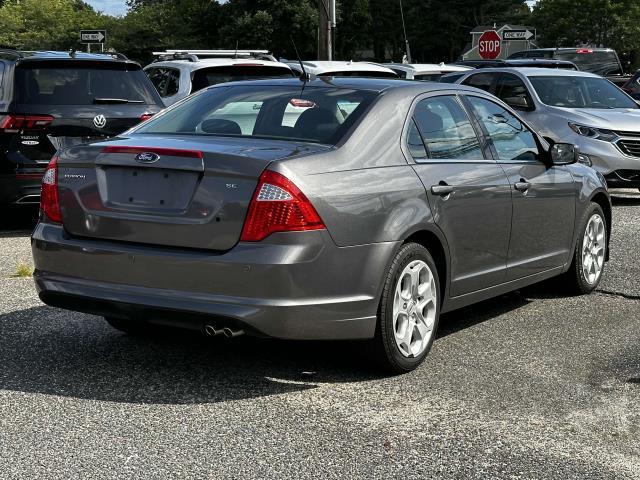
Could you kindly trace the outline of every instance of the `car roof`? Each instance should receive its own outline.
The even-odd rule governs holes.
[[[563,60],[550,58],[543,58],[536,57],[532,58],[527,58],[507,59],[506,62],[507,65],[532,64],[533,63],[549,64],[558,65],[571,65],[576,66],[573,62],[567,60]]]
[[[500,72],[520,74],[528,77],[541,76],[556,76],[560,77],[564,76],[602,78],[598,75],[584,71],[561,69],[556,69],[532,67],[520,67],[516,68],[489,68],[477,69],[475,73],[483,73]]]
[[[358,72],[364,71],[369,72],[389,73],[395,75],[394,71],[388,68],[378,64],[368,62],[338,61],[317,61],[303,61],[306,70],[307,68],[309,73],[317,75],[321,75],[326,72],[342,71],[347,72],[351,71]],[[291,66],[300,69],[299,62],[291,61],[286,62]]]
[[[81,61],[86,60],[95,61],[118,62],[126,62],[137,63],[127,59],[124,55],[117,53],[94,53],[63,51],[23,51],[4,49],[0,49],[0,55],[5,56],[15,56],[15,60],[21,62],[35,60],[63,60],[70,61],[77,60]]]
[[[262,60],[246,58],[204,58],[194,61],[190,61],[186,59],[166,60],[156,61],[144,67],[146,69],[152,67],[164,66],[165,67],[174,67],[178,66],[183,69],[194,71],[205,68],[230,66],[239,65],[246,65],[282,68],[290,69],[290,66],[284,63],[267,60]]]
[[[558,47],[556,48],[539,48],[527,50],[529,52],[551,52],[555,51],[574,52],[578,50],[590,50],[596,52],[611,52],[615,50],[609,48],[587,47]]]
[[[261,80],[251,80],[231,82],[211,86],[206,89],[234,86],[289,86],[300,87],[329,88],[341,88],[357,90],[364,90],[380,92],[392,90],[401,90],[417,94],[442,90],[457,90],[487,93],[481,90],[468,86],[448,83],[428,82],[417,82],[394,78],[342,77],[325,77],[316,77],[304,82],[297,78],[277,78]]]
[[[451,65],[443,63],[435,64],[426,64],[416,63],[412,64],[394,63],[387,63],[382,65],[392,69],[397,68],[406,71],[412,71],[416,73],[439,72],[445,71],[452,72],[472,70],[474,69],[472,67],[460,65]]]

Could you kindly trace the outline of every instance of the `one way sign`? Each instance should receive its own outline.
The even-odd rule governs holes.
[[[80,33],[81,43],[86,44],[104,44],[106,39],[106,30],[81,30]]]
[[[536,36],[535,29],[533,33],[529,30],[503,30],[502,35],[503,40],[528,40],[535,39]]]

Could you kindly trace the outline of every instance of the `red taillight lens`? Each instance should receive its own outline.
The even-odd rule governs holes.
[[[284,176],[276,172],[267,170],[261,176],[257,188],[251,201],[241,236],[241,241],[254,242],[262,240],[274,232],[300,231],[324,229],[325,225],[309,200],[291,181]]]
[[[140,117],[140,121],[143,122],[151,118],[154,114],[150,113],[145,113],[147,114],[142,114]]]
[[[591,49],[578,49],[577,48],[576,53],[581,54],[586,54],[593,53],[593,50]]]
[[[4,116],[0,122],[0,129],[11,132],[12,131],[17,131],[26,129],[31,130],[42,129],[49,125],[54,119],[54,117],[47,115],[20,115],[10,114],[5,116]]]
[[[58,186],[57,157],[53,157],[47,167],[42,180],[41,197],[41,201],[40,206],[41,210],[48,219],[54,222],[61,223],[62,221],[62,216],[59,201]]]

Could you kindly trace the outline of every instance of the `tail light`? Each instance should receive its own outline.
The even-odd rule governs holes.
[[[140,121],[143,122],[151,118],[154,114],[150,113],[145,113],[140,116]]]
[[[54,117],[47,115],[22,115],[8,114],[0,119],[0,128],[6,132],[11,133],[16,133],[21,130],[27,129],[28,130],[43,129],[53,122]]]
[[[57,157],[53,157],[48,165],[43,177],[42,182],[40,209],[49,220],[58,223],[62,223],[62,218],[59,200],[58,189]]]
[[[279,232],[317,230],[326,228],[322,220],[309,200],[290,180],[277,172],[266,170],[261,176],[248,210],[241,237],[241,241],[254,242],[262,240],[272,233]]]

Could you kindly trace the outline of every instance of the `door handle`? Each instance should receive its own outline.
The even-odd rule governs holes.
[[[531,185],[531,183],[526,181],[525,179],[520,179],[520,181],[515,183],[515,189],[521,192],[526,192],[530,189]]]
[[[449,185],[443,184],[438,184],[440,185],[435,185],[431,187],[431,190],[432,194],[442,196],[446,196],[452,193],[454,189],[454,187]]]

